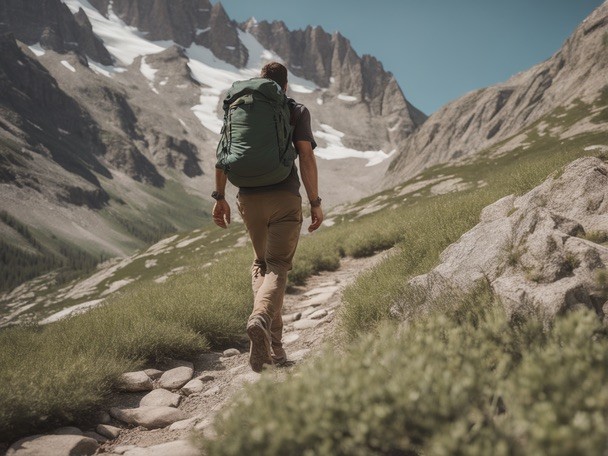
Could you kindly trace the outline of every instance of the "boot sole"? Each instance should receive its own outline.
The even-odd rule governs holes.
[[[251,368],[255,372],[262,372],[264,364],[272,365],[273,363],[270,353],[270,344],[264,329],[260,326],[256,325],[252,325],[247,328],[247,333],[250,339],[251,343],[250,356],[249,360]]]

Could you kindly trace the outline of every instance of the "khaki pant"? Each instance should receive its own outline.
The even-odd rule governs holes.
[[[302,198],[290,192],[281,190],[254,194],[238,194],[238,208],[245,223],[254,248],[254,261],[252,267],[252,286],[254,298],[254,304],[251,316],[262,316],[270,326],[273,349],[283,347],[281,342],[283,326],[282,309],[288,274],[298,242],[302,223]]]

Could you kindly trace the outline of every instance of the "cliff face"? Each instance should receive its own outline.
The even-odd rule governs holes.
[[[381,63],[375,57],[368,55],[359,56],[353,49],[349,41],[339,33],[329,34],[320,27],[308,27],[303,30],[290,31],[282,21],[268,22],[251,20],[240,26],[246,31],[250,33],[266,48],[273,51],[285,61],[293,74],[314,82],[322,88],[326,88],[337,94],[347,94],[367,104],[372,115],[377,116],[399,116],[399,123],[394,130],[399,134],[393,134],[393,139],[407,137],[425,121],[426,116],[408,102],[392,74],[385,71]]]
[[[106,65],[112,65],[112,58],[100,39],[93,33],[90,21],[82,9],[75,16],[71,13],[67,6],[59,0],[3,0],[0,4],[0,34],[13,33],[18,40],[30,45],[40,43],[41,47],[60,53],[72,51]]]
[[[391,164],[390,182],[399,182],[430,166],[473,155],[491,145],[510,137],[559,106],[566,106],[578,98],[590,103],[608,83],[608,34],[608,3],[604,3],[589,16],[566,41],[560,50],[548,60],[500,84],[472,92],[445,106],[431,116],[423,126],[413,135],[400,143],[399,154]]]
[[[103,15],[115,14],[128,25],[135,27],[146,34],[146,38],[152,41],[161,40],[170,40],[186,48],[193,43],[200,44],[208,48],[219,58],[239,68],[246,65],[248,58],[247,48],[240,42],[236,25],[228,16],[221,3],[211,4],[209,0],[91,0],[91,4],[97,8]]]

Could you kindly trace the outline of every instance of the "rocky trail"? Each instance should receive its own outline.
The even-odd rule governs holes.
[[[124,374],[124,391],[116,394],[99,415],[98,425],[87,428],[61,428],[51,435],[29,437],[12,445],[6,455],[62,454],[96,454],[138,456],[195,456],[201,452],[190,443],[189,438],[193,431],[211,433],[214,416],[247,384],[255,382],[262,376],[252,371],[248,363],[248,343],[219,352],[204,353],[192,361],[169,360],[153,369]],[[261,375],[272,376],[279,382],[303,360],[320,352],[321,347],[331,339],[336,329],[336,314],[341,302],[342,290],[362,272],[372,267],[386,256],[386,252],[367,258],[344,258],[338,271],[324,272],[310,277],[304,286],[291,288],[286,295],[283,309],[285,325],[283,338],[289,361],[286,365],[268,369]]]

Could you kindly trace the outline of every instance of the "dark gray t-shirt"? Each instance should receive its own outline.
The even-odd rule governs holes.
[[[288,99],[291,115],[290,123],[294,128],[292,139],[294,144],[298,141],[309,141],[313,149],[317,147],[311,128],[311,118],[309,110],[303,105],[290,98]],[[258,193],[281,190],[287,190],[299,196],[300,181],[298,175],[297,168],[295,162],[289,176],[284,180],[276,184],[266,186],[254,187],[239,187],[239,193],[246,194]]]

